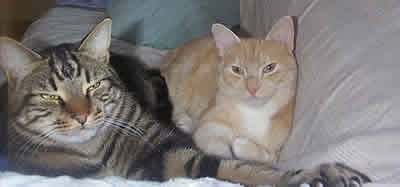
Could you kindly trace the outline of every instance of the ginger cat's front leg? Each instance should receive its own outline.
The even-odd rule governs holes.
[[[275,163],[277,160],[277,156],[273,153],[267,150],[262,146],[247,138],[243,137],[236,137],[233,132],[232,128],[228,125],[221,122],[208,121],[204,123],[200,124],[200,128],[197,129],[194,134],[193,137],[198,147],[202,150],[208,154],[220,156],[226,158],[237,158],[243,160],[257,161],[267,163]]]
[[[277,161],[277,157],[275,153],[269,151],[263,146],[259,145],[256,143],[247,138],[241,137],[235,138],[232,144],[232,150],[235,156],[240,159],[243,160],[249,160],[262,162],[267,163],[274,163]]]
[[[173,120],[176,124],[176,126],[184,132],[189,134],[193,133],[194,129],[194,125],[192,120],[188,114],[186,112],[182,111],[175,111],[174,109],[173,116]]]
[[[226,158],[233,158],[233,152],[232,154],[231,144],[234,138],[233,132],[231,128],[221,122],[212,122],[208,121],[200,124],[200,128],[197,129],[194,134],[193,137],[198,147],[207,154],[219,156]]]

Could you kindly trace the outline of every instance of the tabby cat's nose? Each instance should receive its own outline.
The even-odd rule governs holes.
[[[67,111],[71,114],[71,117],[79,122],[82,126],[86,123],[89,112],[90,104],[89,105],[89,100],[86,98],[80,98],[78,97],[67,101],[66,103],[66,107]]]
[[[80,115],[76,115],[75,118],[82,126],[86,123],[87,119],[87,115],[85,114],[78,114]]]

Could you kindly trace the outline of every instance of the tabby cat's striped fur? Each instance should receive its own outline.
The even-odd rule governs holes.
[[[238,160],[225,160],[204,154],[198,150],[190,137],[177,129],[171,120],[171,107],[169,103],[167,89],[158,71],[148,69],[142,65],[123,57],[110,55],[108,51],[111,35],[111,19],[105,19],[79,45],[63,44],[45,51],[40,55],[24,47],[15,41],[5,38],[0,38],[0,67],[6,73],[8,80],[9,103],[8,110],[8,154],[10,169],[27,174],[37,174],[51,176],[68,175],[76,177],[84,177],[119,176],[131,179],[141,179],[161,181],[175,177],[186,177],[195,178],[208,176],[245,184],[277,184],[282,187],[322,178],[326,182],[349,182],[353,176],[362,183],[366,180],[361,174],[340,164],[326,164],[309,171],[296,172],[280,170],[271,166]],[[345,180],[336,180],[343,175]],[[326,176],[323,171],[330,171]],[[331,187],[337,183],[329,183]]]

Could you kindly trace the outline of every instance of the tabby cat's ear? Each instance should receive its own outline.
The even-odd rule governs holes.
[[[277,40],[283,42],[287,46],[290,53],[292,53],[294,49],[294,27],[293,18],[289,16],[284,16],[278,20],[278,22],[273,25],[270,31],[266,37],[266,40]]]
[[[32,72],[33,69],[37,66],[38,62],[44,60],[40,55],[29,49],[25,47],[20,43],[12,39],[5,37],[0,37],[0,68],[3,73],[7,76],[9,86],[14,87],[21,80],[27,75]]]
[[[234,44],[236,43],[240,43],[240,41],[239,37],[235,35],[232,31],[221,24],[213,24],[212,27],[212,34],[214,38],[216,43],[216,47],[218,48],[220,57],[221,56],[224,56],[225,50],[229,48]]]
[[[111,41],[111,35],[112,21],[110,18],[106,18],[101,22],[95,26],[95,27],[85,38],[81,43],[80,47],[79,47],[78,51],[87,55],[97,60],[107,58],[109,57],[109,49]]]

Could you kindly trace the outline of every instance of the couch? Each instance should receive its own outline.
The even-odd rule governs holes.
[[[331,161],[341,161],[367,174],[373,179],[374,183],[366,186],[400,186],[400,88],[399,84],[400,74],[400,0],[282,0],[278,1],[266,0],[241,0],[241,26],[255,37],[263,37],[279,17],[286,15],[297,16],[297,26],[296,54],[298,61],[299,74],[294,128],[287,144],[282,152],[279,166],[286,168],[310,168],[322,162]],[[51,179],[38,176],[23,176],[14,173],[0,172],[0,186],[8,180],[7,186],[29,185],[34,186],[48,185],[73,186],[97,184],[105,186],[117,185],[122,186],[158,186],[154,183],[147,184],[110,177],[103,180],[77,180],[66,177]],[[86,33],[103,15],[94,11],[85,19],[77,13],[81,10],[61,10],[68,14],[78,14],[74,23],[83,22],[84,27],[73,27],[73,37],[77,39]],[[230,186],[230,184],[208,179],[196,180],[178,180],[159,185],[170,186]],[[42,34],[32,27],[26,34],[23,41],[27,46],[32,47],[42,44],[37,38]],[[163,53],[146,49],[145,51],[156,54],[156,62]],[[131,45],[130,52],[137,53],[137,47]],[[69,40],[71,36],[62,35],[58,38]],[[45,24],[43,20],[35,24]],[[51,16],[46,18],[52,20]]]

